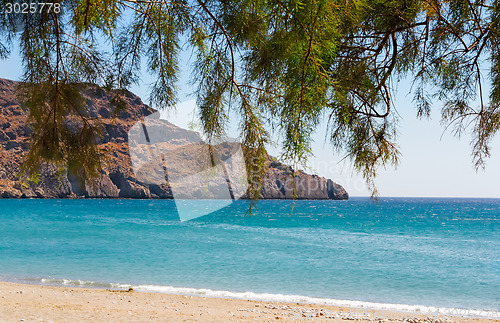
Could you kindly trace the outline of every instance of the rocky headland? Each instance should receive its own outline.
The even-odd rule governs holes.
[[[27,114],[16,96],[17,82],[0,79],[0,197],[5,198],[109,198],[170,199],[174,197],[167,181],[162,184],[145,181],[134,173],[129,146],[128,132],[136,123],[153,114],[155,110],[144,104],[139,97],[127,91],[123,98],[127,108],[117,112],[111,103],[112,96],[102,89],[94,86],[86,86],[82,93],[86,103],[89,116],[99,119],[102,129],[102,134],[98,143],[102,156],[102,163],[99,177],[94,184],[84,183],[66,171],[62,172],[51,166],[44,167],[38,184],[19,179],[19,170],[24,156],[29,149],[30,135]],[[337,200],[348,199],[349,195],[344,188],[330,179],[293,170],[292,167],[282,164],[274,158],[268,157],[265,183],[261,193],[263,199],[292,199],[294,193],[292,188],[295,184],[296,199],[332,199]],[[176,144],[188,142],[196,142],[200,140],[198,133],[180,128],[164,120],[156,119],[154,124],[168,130],[170,135],[174,134]]]

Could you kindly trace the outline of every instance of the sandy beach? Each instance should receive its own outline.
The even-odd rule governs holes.
[[[500,320],[471,318],[435,316],[430,317],[421,314],[380,311],[294,303],[264,302],[232,299],[199,297],[130,291],[45,286],[8,283],[0,283],[0,322],[196,322],[265,322],[288,321],[293,322],[318,321],[346,321],[375,322],[396,321],[414,323],[424,322],[429,323],[462,322],[492,323]]]

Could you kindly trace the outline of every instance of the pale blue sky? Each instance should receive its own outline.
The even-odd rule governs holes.
[[[390,167],[385,170],[381,169],[376,181],[381,196],[438,197],[493,197],[500,198],[500,135],[491,142],[492,156],[487,162],[487,170],[476,172],[473,167],[471,157],[470,136],[464,136],[460,141],[447,132],[443,135],[443,127],[439,124],[440,102],[434,102],[432,120],[417,120],[412,101],[412,94],[408,95],[409,81],[403,81],[400,85],[395,100],[395,105],[400,115],[399,144],[402,155],[399,167],[395,169]],[[325,138],[326,125],[324,124],[315,131],[313,150],[315,157],[310,160],[309,164],[318,174],[332,179],[345,187],[351,196],[366,196],[370,194],[361,176],[353,172],[349,161],[340,162],[343,156],[334,153]],[[180,126],[186,127],[193,117],[196,102],[188,95],[194,91],[189,84],[189,53],[183,55],[179,97],[180,103],[176,112],[162,113],[163,117]],[[21,62],[15,50],[9,59],[0,61],[0,78],[19,80],[22,73]],[[148,102],[148,85],[151,79],[145,74],[144,82],[130,89],[135,93]],[[279,149],[270,147],[270,154],[279,155]],[[237,132],[237,124],[230,131],[229,135],[234,136]]]

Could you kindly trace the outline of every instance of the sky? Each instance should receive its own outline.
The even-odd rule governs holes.
[[[476,172],[472,162],[470,142],[470,135],[463,136],[460,140],[454,137],[441,126],[439,120],[442,103],[436,101],[433,105],[431,120],[417,120],[410,90],[410,80],[403,80],[398,84],[394,104],[400,118],[398,144],[402,154],[399,165],[396,169],[391,166],[380,170],[376,180],[376,185],[381,197],[459,197],[500,198],[500,135],[497,135],[491,143],[492,153],[488,160],[486,169]],[[341,153],[335,153],[325,138],[327,122],[323,122],[314,133],[312,149],[314,156],[308,161],[309,171],[331,179],[340,184],[353,196],[369,196],[371,192],[368,189],[363,178],[353,170],[350,161],[345,159]],[[190,52],[182,52],[180,65],[181,69],[179,88],[179,103],[174,112],[161,111],[162,117],[179,126],[188,128],[191,122],[196,120],[196,106],[193,88],[189,81]],[[22,74],[22,63],[15,49],[7,60],[0,60],[0,78],[19,80]],[[140,84],[132,86],[130,90],[142,98],[143,102],[148,102],[149,86],[153,79],[143,70],[143,80]],[[238,134],[237,120],[231,124],[228,134],[236,138]],[[268,148],[270,155],[279,156],[281,150],[272,146]]]

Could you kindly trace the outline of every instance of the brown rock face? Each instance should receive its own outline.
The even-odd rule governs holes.
[[[267,178],[265,182],[262,195],[264,199],[293,199],[295,190],[295,199],[325,199],[346,200],[350,197],[343,187],[329,179],[315,175],[307,174],[301,171],[294,171],[291,166],[287,166],[275,160],[271,159],[269,163]]]
[[[140,182],[134,172],[130,155],[128,134],[133,125],[156,112],[143,103],[140,98],[129,92],[123,97],[128,108],[117,114],[110,102],[112,97],[106,91],[94,86],[87,86],[82,93],[87,103],[87,111],[91,117],[98,117],[102,125],[102,137],[98,145],[102,152],[102,165],[99,178],[94,184],[82,183],[74,176],[49,165],[44,168],[37,185],[21,181],[18,176],[23,157],[29,149],[30,128],[27,123],[27,113],[22,107],[15,94],[18,82],[0,79],[0,197],[5,198],[134,198],[143,199],[152,198],[169,199],[173,198],[172,189],[166,184],[151,184],[151,182]],[[299,199],[348,199],[348,193],[339,185],[328,179],[314,175],[310,175],[299,171],[295,172],[289,167],[269,157],[267,177],[262,192],[262,199],[290,199],[294,196]],[[164,120],[155,120],[153,124],[159,127],[158,133],[167,128],[171,140],[170,144],[175,145],[200,142],[199,134],[178,127]],[[171,155],[172,163],[179,156]]]

